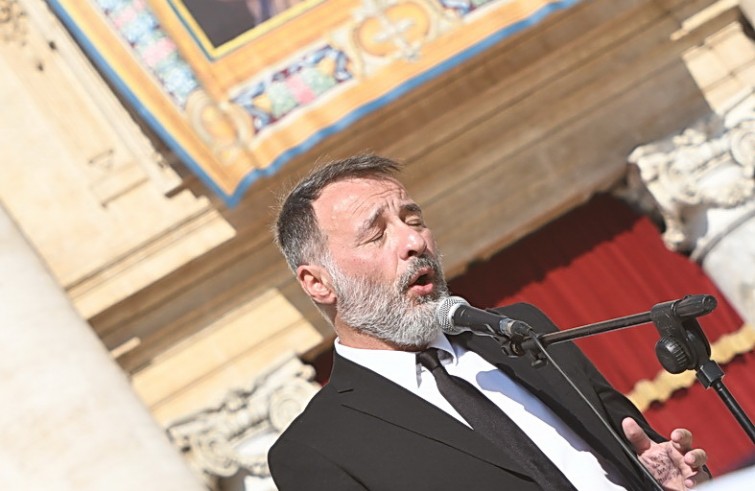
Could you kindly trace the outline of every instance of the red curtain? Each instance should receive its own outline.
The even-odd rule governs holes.
[[[484,262],[474,265],[463,275],[450,282],[451,291],[479,307],[499,306],[515,302],[527,302],[538,306],[562,329],[580,326],[627,315],[649,311],[654,304],[683,297],[688,294],[712,294],[718,299],[718,306],[712,313],[698,319],[707,337],[713,344],[721,335],[739,330],[744,323],[700,268],[687,258],[666,249],[655,226],[648,218],[638,215],[620,201],[608,195],[600,195]],[[740,467],[753,456],[753,445],[713,389],[706,390],[697,381],[691,388],[676,391],[668,401],[653,404],[644,414],[659,432],[667,436],[674,427],[686,427],[693,431],[696,445],[708,450],[710,467],[714,474],[720,474]],[[659,337],[653,324],[646,324],[576,341],[611,383],[624,393],[629,393],[639,380],[655,378],[662,368],[655,355],[654,346]],[[724,382],[747,414],[755,413],[755,353],[738,356],[724,367]]]

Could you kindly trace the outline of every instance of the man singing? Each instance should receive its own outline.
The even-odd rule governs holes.
[[[444,335],[435,319],[437,306],[448,293],[435,242],[419,207],[396,177],[400,166],[394,161],[374,155],[362,155],[323,165],[305,178],[284,198],[277,221],[276,240],[301,286],[333,326],[337,336],[331,379],[270,450],[269,461],[273,477],[280,490],[586,490],[643,490],[654,489],[683,490],[707,479],[705,451],[691,448],[692,436],[686,429],[674,430],[667,441],[651,429],[639,411],[604,379],[576,346],[568,342],[549,348],[549,352],[586,396],[585,402],[551,365],[534,369],[528,359],[505,357],[496,341],[469,333]],[[543,313],[527,303],[501,308],[500,313],[525,322],[541,333],[557,329]],[[624,441],[624,448],[600,419],[604,419]],[[635,453],[641,465],[629,457]]]

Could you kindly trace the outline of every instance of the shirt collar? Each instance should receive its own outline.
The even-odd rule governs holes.
[[[349,360],[369,369],[411,391],[416,391],[419,385],[421,366],[417,363],[416,352],[388,350],[380,350],[356,348],[343,345],[337,337],[334,346],[336,352]],[[443,363],[456,364],[458,359],[456,349],[443,333],[438,333],[428,346],[436,348],[442,351],[440,358]]]
[[[428,347],[437,348],[442,352],[439,356],[440,360],[445,364],[457,365],[459,353],[457,351],[459,348],[453,345],[447,337],[444,334],[440,333],[429,343]]]

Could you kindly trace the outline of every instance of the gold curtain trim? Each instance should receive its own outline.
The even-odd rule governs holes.
[[[645,411],[654,401],[662,402],[667,400],[675,390],[689,387],[696,381],[696,372],[691,370],[678,374],[672,374],[662,369],[653,380],[645,379],[637,382],[632,390],[627,396],[641,411]],[[755,327],[745,323],[738,331],[720,337],[711,347],[711,359],[722,365],[728,363],[737,355],[752,351],[755,347]]]

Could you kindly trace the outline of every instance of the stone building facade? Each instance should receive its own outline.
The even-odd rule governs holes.
[[[746,260],[751,265],[753,182],[752,91],[755,86],[755,47],[750,20],[751,2],[731,0],[609,0],[581,2],[501,42],[292,159],[275,174],[254,184],[236,206],[228,207],[196,178],[114,89],[43,0],[0,0],[0,149],[0,200],[9,220],[7,237],[23,236],[24,252],[3,248],[5,269],[32,250],[50,271],[5,270],[1,289],[9,293],[25,274],[53,277],[78,317],[64,324],[91,329],[109,354],[87,370],[114,365],[129,379],[131,389],[112,378],[112,391],[133,391],[139,399],[128,403],[137,415],[142,404],[207,487],[270,489],[264,458],[265,447],[317,389],[310,363],[333,340],[331,331],[296,285],[271,240],[269,230],[277,195],[315,162],[369,149],[405,160],[407,188],[422,203],[444,249],[449,276],[461,275],[470,262],[485,258],[600,192],[627,184],[636,165],[653,204],[665,222],[668,246],[689,252],[719,284],[750,324],[754,319],[751,275],[730,273]],[[26,376],[33,387],[37,369],[61,370],[67,359],[53,349],[40,366],[23,356],[6,368]],[[33,426],[23,415],[35,402],[54,415],[65,401],[3,394],[3,405],[19,403],[18,422]],[[0,475],[1,479],[28,489],[66,471],[61,467],[58,474]],[[47,310],[43,291],[29,286],[27,302]],[[14,313],[0,332],[29,321],[29,310]],[[44,470],[48,454],[28,451],[27,458]],[[44,338],[30,339],[23,349],[43,349]],[[95,477],[69,489],[98,489]],[[637,192],[634,199],[648,203],[648,195]],[[64,346],[69,355],[84,346]]]

